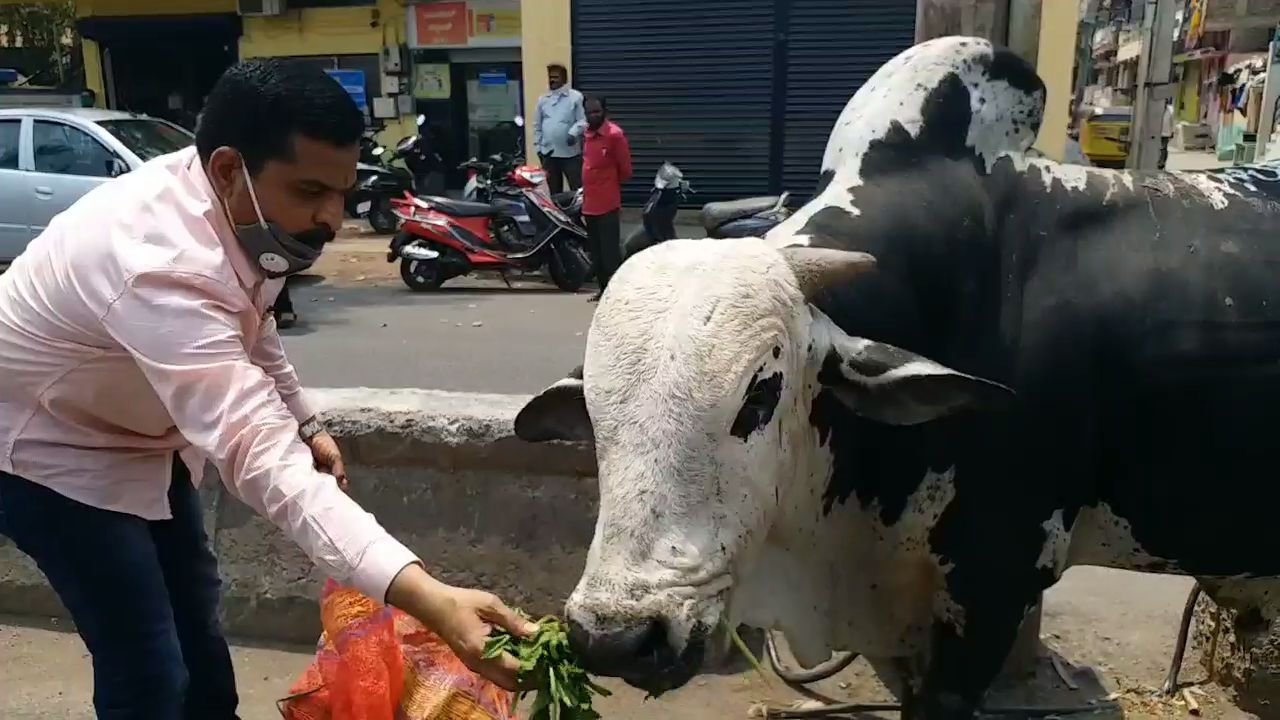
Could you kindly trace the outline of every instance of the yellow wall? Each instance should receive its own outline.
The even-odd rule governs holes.
[[[86,88],[95,92],[95,107],[105,108],[107,98],[105,81],[98,44],[94,41],[86,39],[82,41],[82,54]]]
[[[379,53],[385,45],[397,45],[403,36],[404,16],[403,9],[387,13],[383,8],[360,7],[356,8],[328,8],[291,11],[277,17],[244,17],[239,49],[241,58]],[[395,3],[384,3],[394,8]]]
[[[554,62],[572,68],[570,0],[521,0],[522,46],[522,67],[526,144],[526,154],[530,163],[536,165],[538,161],[532,138],[533,114],[538,99],[547,89],[545,67]]]
[[[405,8],[399,0],[380,0],[377,7],[324,8],[289,11],[278,17],[245,17],[238,49],[240,58],[318,55],[379,54],[385,47],[398,48],[405,40]],[[76,11],[82,16],[112,16],[167,15],[236,12],[237,0],[79,0]],[[100,105],[105,103],[105,87],[97,44],[85,39],[84,49],[87,84],[98,93]],[[383,143],[392,143],[416,130],[411,117],[387,122],[387,128],[379,137]],[[369,78],[369,83],[380,83],[380,77]]]
[[[77,0],[77,14],[81,16],[115,16],[158,15],[162,14],[173,15],[209,13],[234,13],[237,9],[237,0]]]
[[[1178,109],[1177,119],[1189,123],[1195,123],[1199,121],[1199,94],[1202,64],[1196,61],[1186,63],[1183,67],[1183,73],[1179,88]]]
[[[1041,5],[1040,31],[1036,63],[1038,74],[1047,86],[1046,108],[1036,147],[1048,157],[1061,161],[1066,147],[1070,100],[1073,94],[1072,77],[1075,60],[1075,47],[1079,20],[1077,3],[1064,0],[1046,0]]]

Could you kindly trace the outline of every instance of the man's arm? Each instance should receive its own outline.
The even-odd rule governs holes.
[[[535,151],[540,153],[543,146],[543,113],[542,108],[546,97],[545,95],[538,98],[535,104],[533,122],[533,133],[534,147]]]
[[[584,134],[587,126],[584,107],[584,99],[582,94],[575,90],[572,95],[573,105],[573,120],[569,132],[570,137],[574,139],[575,142],[579,142]]]
[[[632,159],[628,141],[625,133],[619,130],[616,136],[614,146],[615,163],[617,163],[619,182],[624,183],[631,179],[633,172]]]
[[[236,291],[219,281],[204,276],[163,271],[136,275],[103,316],[104,327],[133,357],[186,439],[212,459],[231,493],[279,527],[331,576],[377,599],[384,599],[395,576],[418,559],[337,487],[332,477],[314,470],[312,453],[298,436],[298,420],[282,400],[275,381],[249,358],[235,313]]]
[[[250,354],[251,361],[266,372],[274,382],[276,390],[294,417],[300,424],[315,416],[315,411],[304,398],[304,393],[295,369],[289,361],[284,351],[273,314],[268,313],[264,320],[260,335]]]

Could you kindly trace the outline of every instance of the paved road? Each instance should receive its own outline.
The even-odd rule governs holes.
[[[301,323],[282,333],[286,349],[306,385],[316,387],[417,387],[475,392],[534,393],[549,385],[582,361],[586,333],[594,307],[586,293],[566,294],[545,283],[529,281],[515,283],[516,289],[508,289],[499,281],[454,281],[436,293],[414,293],[403,287],[301,287],[292,292]]]
[[[1047,644],[1062,656],[1081,688],[1073,692],[1061,688],[1052,669],[1041,663],[1034,696],[1017,689],[993,701],[1005,704],[1076,704],[1103,697],[1112,690],[1133,687],[1155,688],[1161,682],[1190,580],[1090,568],[1075,568],[1047,595],[1043,631]],[[10,618],[0,617],[0,718],[7,720],[90,720],[91,671],[83,646],[64,621],[52,628],[29,627]],[[749,704],[761,700],[788,701],[797,697],[775,680],[767,689],[749,672],[703,677],[685,689],[656,701],[644,702],[640,693],[607,681],[616,693],[597,707],[609,720],[646,720],[657,716],[672,720],[704,720],[745,717]],[[279,719],[274,700],[284,695],[311,660],[312,648],[261,648],[238,646],[233,649],[244,720]],[[861,661],[817,689],[839,700],[875,701],[888,698]],[[1206,719],[1245,720],[1255,717],[1235,710],[1218,695],[1213,702],[1203,698]],[[1168,706],[1125,714],[1132,719],[1182,717],[1185,711]],[[1184,680],[1195,683],[1204,677],[1193,656],[1187,660]],[[1131,696],[1146,707],[1149,690],[1138,690]],[[1105,713],[1095,717],[1119,720],[1119,715]]]
[[[566,294],[536,275],[508,286],[494,278],[463,278],[449,281],[439,292],[413,293],[397,280],[381,287],[301,285],[291,292],[301,323],[282,333],[288,353],[306,386],[319,387],[417,387],[475,392],[536,393],[582,362],[586,334],[595,305],[588,302],[589,293]],[[381,266],[386,241],[366,238],[345,248],[357,247],[378,257],[377,265]],[[680,224],[676,230],[691,237],[697,228]]]

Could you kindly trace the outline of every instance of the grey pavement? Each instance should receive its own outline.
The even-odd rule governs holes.
[[[1037,674],[1036,687],[1057,686],[1053,694],[1026,698],[1018,689],[994,700],[1006,704],[1074,704],[1096,699],[1109,691],[1136,688],[1132,693],[1142,702],[1160,683],[1170,655],[1180,611],[1191,581],[1187,579],[1090,568],[1071,569],[1061,583],[1047,594],[1042,632],[1047,645],[1060,655],[1082,688],[1075,692],[1064,690],[1044,662]],[[65,623],[39,626],[0,616],[0,718],[7,720],[91,720],[92,682],[90,663],[82,644]],[[748,706],[760,700],[786,701],[797,698],[775,679],[766,688],[750,671],[702,677],[683,690],[646,703],[639,692],[605,681],[616,693],[596,706],[608,720],[706,720],[747,717]],[[275,705],[311,661],[313,648],[256,647],[241,645],[233,647],[243,720],[279,719]],[[888,699],[862,661],[840,675],[817,686],[822,693],[843,701],[872,701]],[[1254,716],[1236,711],[1217,692],[1201,698],[1207,718],[1245,720]],[[1126,715],[1135,719],[1180,717],[1186,713],[1171,706],[1152,714],[1137,712]],[[1204,674],[1193,655],[1185,662],[1184,681],[1202,682]],[[1114,720],[1120,716],[1108,713],[1095,716]]]
[[[588,302],[590,290],[574,294],[563,293],[540,276],[530,276],[508,288],[500,279],[467,277],[449,281],[439,292],[414,293],[400,283],[390,287],[336,287],[300,284],[291,294],[300,320],[298,326],[282,332],[286,350],[305,385],[316,387],[414,387],[473,392],[536,393],[582,362],[586,334],[595,305]],[[683,225],[677,228],[682,235],[694,229]]]
[[[585,337],[595,305],[588,302],[589,293],[567,294],[542,281],[519,281],[512,290],[497,280],[454,280],[437,292],[415,293],[404,287],[301,287],[291,292],[300,320],[298,326],[282,332],[286,350],[305,385],[316,387],[415,387],[474,392],[535,393],[581,363],[585,345]]]

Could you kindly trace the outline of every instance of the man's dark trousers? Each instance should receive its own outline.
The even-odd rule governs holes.
[[[216,561],[202,523],[200,501],[184,463],[176,459],[168,497],[174,518],[155,522],[85,505],[16,476],[0,472],[0,506],[5,508],[5,530],[19,549],[35,560],[70,613],[92,657],[94,673],[94,705],[98,720],[234,720],[238,701],[231,658],[217,618],[220,584]]]
[[[615,210],[606,214],[595,216],[585,215],[584,220],[590,241],[595,275],[602,293],[622,261],[620,234],[620,210]]]
[[[568,158],[540,155],[541,163],[547,174],[548,189],[553,195],[564,191],[564,179],[567,178],[570,189],[575,190],[581,187],[583,159],[580,155]]]

